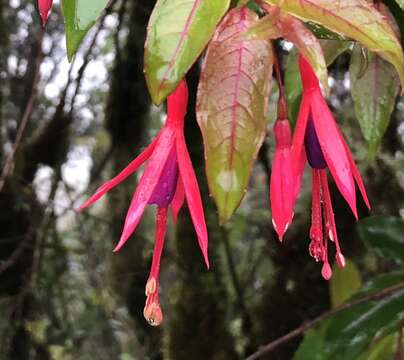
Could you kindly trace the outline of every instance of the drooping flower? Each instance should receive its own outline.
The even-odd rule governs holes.
[[[178,213],[186,199],[202,253],[207,267],[209,267],[208,254],[208,238],[202,203],[199,188],[186,145],[183,130],[184,120],[186,113],[188,98],[188,91],[186,82],[182,81],[176,89],[168,98],[168,113],[166,123],[152,143],[121,172],[115,177],[104,184],[78,209],[81,210],[92,204],[138,169],[146,161],[146,166],[135,192],[126,217],[121,237],[114,251],[119,251],[132,234],[140,221],[146,206],[153,204],[157,205],[155,242],[151,270],[145,289],[147,298],[144,310],[144,316],[151,325],[157,326],[162,322],[163,318],[158,296],[160,260],[163,251],[167,220],[168,207],[171,207],[175,222]]]
[[[281,242],[285,233],[292,221],[293,215],[293,209],[295,196],[293,191],[294,187],[294,178],[291,154],[291,148],[292,140],[291,131],[287,115],[286,103],[282,97],[278,104],[278,118],[275,123],[274,128],[275,144],[276,142],[274,159],[272,165],[272,169],[270,185],[270,200],[272,212],[272,221],[274,228],[278,235]]]
[[[53,0],[38,0],[38,8],[39,12],[42,22],[42,26],[45,27],[46,23],[47,23],[50,12],[52,6]]]
[[[310,232],[310,238],[309,253],[317,261],[323,261],[322,274],[327,281],[332,275],[331,268],[328,257],[328,239],[335,244],[336,262],[341,267],[345,267],[345,259],[342,253],[337,234],[335,221],[327,178],[327,168],[333,178],[339,191],[348,204],[357,219],[355,181],[369,210],[370,206],[360,174],[356,166],[349,149],[322,95],[318,80],[311,66],[301,55],[299,61],[300,72],[303,85],[303,94],[292,144],[292,156],[295,166],[296,175],[295,182],[295,198],[300,189],[302,174],[307,161],[312,169],[312,222]]]

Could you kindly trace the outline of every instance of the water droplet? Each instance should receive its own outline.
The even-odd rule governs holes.
[[[232,170],[222,170],[216,178],[216,182],[222,189],[222,190],[226,192],[235,191],[239,190],[240,186],[236,173]]]

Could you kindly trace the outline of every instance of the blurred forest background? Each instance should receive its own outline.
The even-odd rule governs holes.
[[[322,279],[319,266],[307,254],[311,196],[308,176],[298,204],[294,222],[281,246],[272,227],[268,197],[268,187],[273,146],[271,127],[275,112],[273,105],[268,125],[269,135],[257,161],[248,192],[233,219],[222,227],[218,225],[217,214],[206,185],[200,132],[194,117],[194,104],[199,68],[197,63],[188,75],[191,97],[186,125],[186,137],[203,195],[210,238],[211,271],[205,269],[186,207],[182,210],[176,228],[171,223],[162,264],[161,297],[165,320],[160,328],[150,327],[143,318],[144,288],[151,260],[154,235],[153,211],[150,207],[140,226],[122,251],[113,253],[136,182],[134,175],[88,211],[78,214],[74,210],[96,187],[119,171],[148,144],[162,124],[165,109],[152,106],[143,75],[143,50],[147,22],[155,1],[141,0],[114,0],[90,32],[71,64],[67,62],[62,15],[57,1],[44,33],[32,0],[0,0],[0,162],[3,166],[15,140],[18,126],[25,113],[29,122],[16,154],[12,171],[0,193],[0,359],[124,359],[241,359],[254,352],[259,346],[279,337],[345,300],[370,281],[383,274],[388,284],[403,281],[404,245],[404,99],[399,97],[379,153],[373,163],[367,160],[367,147],[354,116],[348,70],[350,54],[346,51],[330,66],[331,106],[341,125],[364,177],[373,208],[370,218],[362,203],[358,224],[334,186],[332,193],[342,247],[350,263],[346,270],[336,272],[331,283]],[[366,353],[388,336],[388,345],[377,359],[399,359],[400,333],[398,323],[403,317],[403,292],[393,312],[396,326],[377,338],[375,329],[359,353],[370,360]],[[319,333],[311,332],[314,341],[305,357],[303,346],[295,353],[303,338],[299,336],[273,350],[267,359],[325,359],[318,347]],[[277,43],[283,66],[290,47],[287,43]],[[371,303],[381,306],[382,299]]]

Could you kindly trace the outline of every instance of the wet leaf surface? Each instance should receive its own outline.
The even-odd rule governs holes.
[[[149,21],[147,38],[145,46],[145,73],[148,87],[154,103],[158,105],[173,91],[202,52],[213,34],[218,23],[229,7],[230,0],[158,0]]]
[[[78,48],[88,31],[93,25],[104,9],[108,4],[110,0],[62,0],[62,8],[64,17],[66,37],[67,54],[70,62]]]
[[[375,52],[394,65],[399,75],[402,84],[404,84],[404,55],[399,41],[388,20],[370,3],[364,0],[343,0],[339,1],[329,0],[265,0],[267,3],[278,6],[283,10],[305,21],[310,21],[323,26],[330,30],[356,40],[373,52]]]
[[[229,12],[218,28],[208,48],[202,71],[198,90],[197,109],[197,119],[202,131],[205,149],[207,175],[210,190],[217,204],[221,221],[229,219],[244,195],[248,182],[253,164],[266,132],[266,119],[272,72],[272,50],[270,42],[265,40],[257,40],[251,41],[244,39],[240,36],[257,18],[256,14],[245,7],[235,9]]]

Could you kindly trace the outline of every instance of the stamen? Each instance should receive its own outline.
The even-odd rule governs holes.
[[[145,291],[145,295],[148,296],[156,292],[157,287],[157,283],[155,278],[154,277],[150,277],[146,284]]]
[[[330,239],[334,242],[336,249],[336,261],[339,267],[345,267],[346,262],[341,250],[336,229],[335,217],[334,215],[331,198],[327,179],[327,175],[325,171],[321,175],[321,180],[325,207],[325,211],[326,221],[328,225],[329,229],[329,235]]]
[[[327,234],[328,224],[326,223],[324,231],[325,232],[323,238],[323,247],[324,251],[322,260],[324,264],[323,266],[324,268],[324,265],[329,263],[328,260],[328,241]],[[323,192],[323,187],[322,189],[322,194]],[[324,211],[324,206],[323,209]]]
[[[321,198],[320,175],[319,170],[313,170],[312,173],[312,224],[310,230],[310,239],[312,240],[309,246],[309,253],[317,262],[323,258],[323,251],[322,240],[323,236],[322,223]]]
[[[154,279],[158,285],[159,272],[160,266],[160,261],[164,245],[166,230],[167,221],[167,217],[168,207],[162,207],[158,206],[156,210],[156,226],[155,241],[153,253],[152,264],[149,279]]]
[[[163,316],[158,297],[160,262],[165,239],[167,220],[167,207],[162,207],[158,206],[156,213],[156,225],[155,242],[154,246],[151,270],[145,289],[145,293],[147,297],[143,315],[150,325],[155,326],[160,325],[163,320]]]
[[[345,258],[341,252],[337,252],[336,255],[336,259],[337,265],[341,268],[345,267],[346,266],[346,262]]]
[[[311,241],[309,247],[309,254],[318,262],[319,260],[323,262],[321,273],[324,279],[329,280],[332,275],[332,270],[328,258],[328,239],[334,243],[336,247],[336,261],[339,267],[345,267],[345,259],[341,252],[336,231],[335,221],[328,184],[326,170],[313,169],[312,174],[312,223],[310,231],[310,235]]]
[[[148,298],[144,309],[143,314],[147,322],[152,326],[159,326],[163,321],[163,316],[160,305],[159,306],[158,299],[154,298],[157,297],[153,295],[153,296]]]

